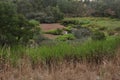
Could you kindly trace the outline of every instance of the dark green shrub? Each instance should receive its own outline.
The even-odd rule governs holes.
[[[47,16],[43,19],[43,23],[55,23],[56,22],[54,17],[52,16]]]
[[[64,17],[63,13],[60,11],[59,7],[55,6],[57,7],[53,7],[49,6],[45,8],[44,11],[38,12],[32,12],[27,15],[28,18],[30,19],[34,19],[41,22],[42,23],[54,23],[59,21],[63,19]]]
[[[30,22],[22,15],[17,14],[17,10],[15,5],[12,3],[8,1],[8,2],[5,1],[1,2],[0,0],[0,21],[1,19],[0,24],[0,44],[2,45],[7,44],[9,45],[21,43],[25,43],[26,44],[28,42],[30,42],[28,41],[35,38],[33,37],[39,35],[40,32],[38,31],[40,31],[39,28],[38,28],[34,25],[32,24],[31,26],[31,22]]]
[[[108,29],[105,27],[101,27],[98,29],[102,31]]]
[[[102,40],[106,39],[106,37],[104,33],[99,31],[95,31],[94,33],[93,31],[92,38],[94,40]]]
[[[60,36],[56,39],[62,41],[70,40],[74,40],[75,38],[76,37],[72,34],[65,34]]]
[[[47,14],[44,12],[32,12],[28,14],[27,17],[29,19],[33,19],[38,21],[42,23],[46,22],[45,21],[46,16],[47,18]]]
[[[62,19],[61,24],[66,26],[72,24],[76,25],[80,23],[79,22],[78,20],[74,20],[66,19],[67,20],[63,20]]]
[[[91,31],[87,28],[80,27],[79,29],[73,29],[72,32],[77,39],[80,39],[88,37],[91,35]]]

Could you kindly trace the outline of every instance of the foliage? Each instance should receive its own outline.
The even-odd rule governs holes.
[[[8,60],[9,59],[11,63],[15,64],[15,63],[17,64],[20,59],[21,59],[25,54],[27,58],[28,55],[28,57],[31,61],[31,63],[40,61],[42,62],[46,62],[46,63],[51,61],[53,60],[55,61],[64,60],[62,59],[67,60],[85,60],[83,59],[90,61],[91,61],[91,60],[95,62],[96,60],[96,62],[101,60],[105,58],[105,59],[108,58],[112,58],[116,55],[115,53],[117,49],[120,44],[120,38],[118,37],[110,37],[105,40],[99,41],[88,41],[84,43],[76,42],[71,43],[65,42],[57,42],[56,44],[52,44],[52,46],[50,45],[42,45],[34,48],[22,46],[18,45],[20,46],[16,46],[9,48],[0,48],[0,55],[6,60]]]
[[[61,21],[61,24],[66,26],[72,24],[76,25],[80,23],[79,22],[78,20],[70,19],[65,19]]]
[[[39,26],[40,23],[38,21],[34,20],[30,20],[29,22],[31,26],[35,26],[33,27]]]
[[[13,3],[9,2],[0,1],[0,21],[1,19],[0,24],[0,44],[2,45],[7,44],[11,44],[9,45],[14,44],[21,42],[22,43],[26,43],[31,39],[33,39],[33,37],[39,34],[39,29],[36,28],[38,27],[31,25],[31,22],[30,22],[22,15],[17,14],[16,10],[17,11],[16,7]]]
[[[78,39],[87,38],[91,35],[91,31],[87,28],[82,28],[81,26],[81,28],[73,30],[72,31],[73,35]]]
[[[94,40],[104,40],[106,37],[104,33],[99,31],[95,31],[94,33],[93,31],[92,38]]]
[[[58,37],[57,36],[57,40],[64,41],[70,40],[74,40],[75,38],[76,37],[72,34],[65,34],[63,35],[62,35]]]
[[[61,12],[62,13],[66,16],[64,17],[77,17],[92,16],[103,17],[107,17],[120,18],[120,4],[119,6],[120,0],[110,0],[112,1],[106,0],[92,0],[94,1],[88,0],[83,0],[85,1],[81,0],[3,0],[6,1],[11,1],[17,5],[17,7],[18,11],[16,12],[23,14],[25,17],[30,18],[34,16],[36,17],[32,18],[33,19],[38,18],[36,19],[42,20],[40,19],[44,19],[41,15],[44,15],[45,18],[46,16],[46,19],[51,20],[54,18],[54,21],[59,20],[57,21],[61,20],[62,16]],[[39,14],[39,16],[35,16],[37,15]],[[44,14],[42,13],[45,13],[45,16]],[[50,11],[50,15],[49,13]],[[52,14],[54,15],[51,15]]]

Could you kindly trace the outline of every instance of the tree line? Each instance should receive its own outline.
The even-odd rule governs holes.
[[[112,17],[116,17],[120,18],[120,14],[119,16],[120,10],[120,4],[119,6],[120,0],[10,0],[15,4],[16,4],[18,12],[19,13],[23,14],[23,15],[29,19],[35,19],[41,22],[48,22],[46,23],[56,22],[62,19],[63,19],[64,15],[66,17],[74,17],[91,16],[100,16],[107,17],[105,16],[110,17],[108,16]],[[7,1],[11,1],[9,0],[4,0]]]

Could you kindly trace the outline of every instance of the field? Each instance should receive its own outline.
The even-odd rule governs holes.
[[[0,54],[1,56],[0,61],[1,59],[0,65],[0,69],[1,73],[0,74],[0,78],[3,80],[29,80],[27,79],[34,80],[57,80],[69,80],[67,79],[76,80],[94,80],[98,79],[107,80],[114,80],[112,79],[118,80],[120,79],[119,74],[120,67],[119,66],[120,59],[119,58],[119,52],[120,38],[118,37],[111,37],[106,40],[100,41],[88,41],[84,43],[76,42],[53,42],[49,42],[43,45],[36,47],[27,47],[21,46],[11,47],[6,48],[4,47],[0,49]]]
[[[120,35],[119,37],[120,20],[116,19],[106,18],[97,18],[86,17],[82,18],[66,18],[62,21],[67,20],[76,20],[80,22],[77,25],[79,24],[81,27],[85,27],[90,28],[94,33],[94,30],[100,31],[106,34],[106,38],[102,40],[94,40],[91,38],[87,39],[83,41],[81,39],[79,40],[68,40],[64,41],[56,40],[55,38],[59,36],[58,35],[54,35],[56,36],[54,39],[54,41],[52,37],[51,40],[42,41],[40,45],[33,46],[27,45],[28,46],[22,45],[20,45],[8,47],[9,46],[0,47],[0,80],[120,80]],[[64,27],[63,26],[59,27],[58,24],[42,24],[40,28],[44,31],[48,31],[52,29],[56,29],[59,28],[65,30],[63,29]],[[76,25],[76,24],[67,24],[69,25],[64,25],[65,27],[72,26],[72,27]],[[111,35],[108,34],[109,31],[115,31],[115,34]],[[101,27],[105,29],[100,29]],[[59,35],[64,35],[65,34],[61,34]]]

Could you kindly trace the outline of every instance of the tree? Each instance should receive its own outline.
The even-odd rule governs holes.
[[[0,21],[1,19],[0,24],[0,44],[4,45],[5,44],[10,44],[8,45],[15,44],[16,44],[20,42],[22,43],[26,43],[31,39],[33,39],[36,34],[33,34],[37,32],[37,36],[39,33],[39,28],[38,30],[36,26],[32,26],[29,22],[24,16],[17,13],[17,11],[16,6],[12,3],[8,1],[9,2],[5,1],[0,1]]]

